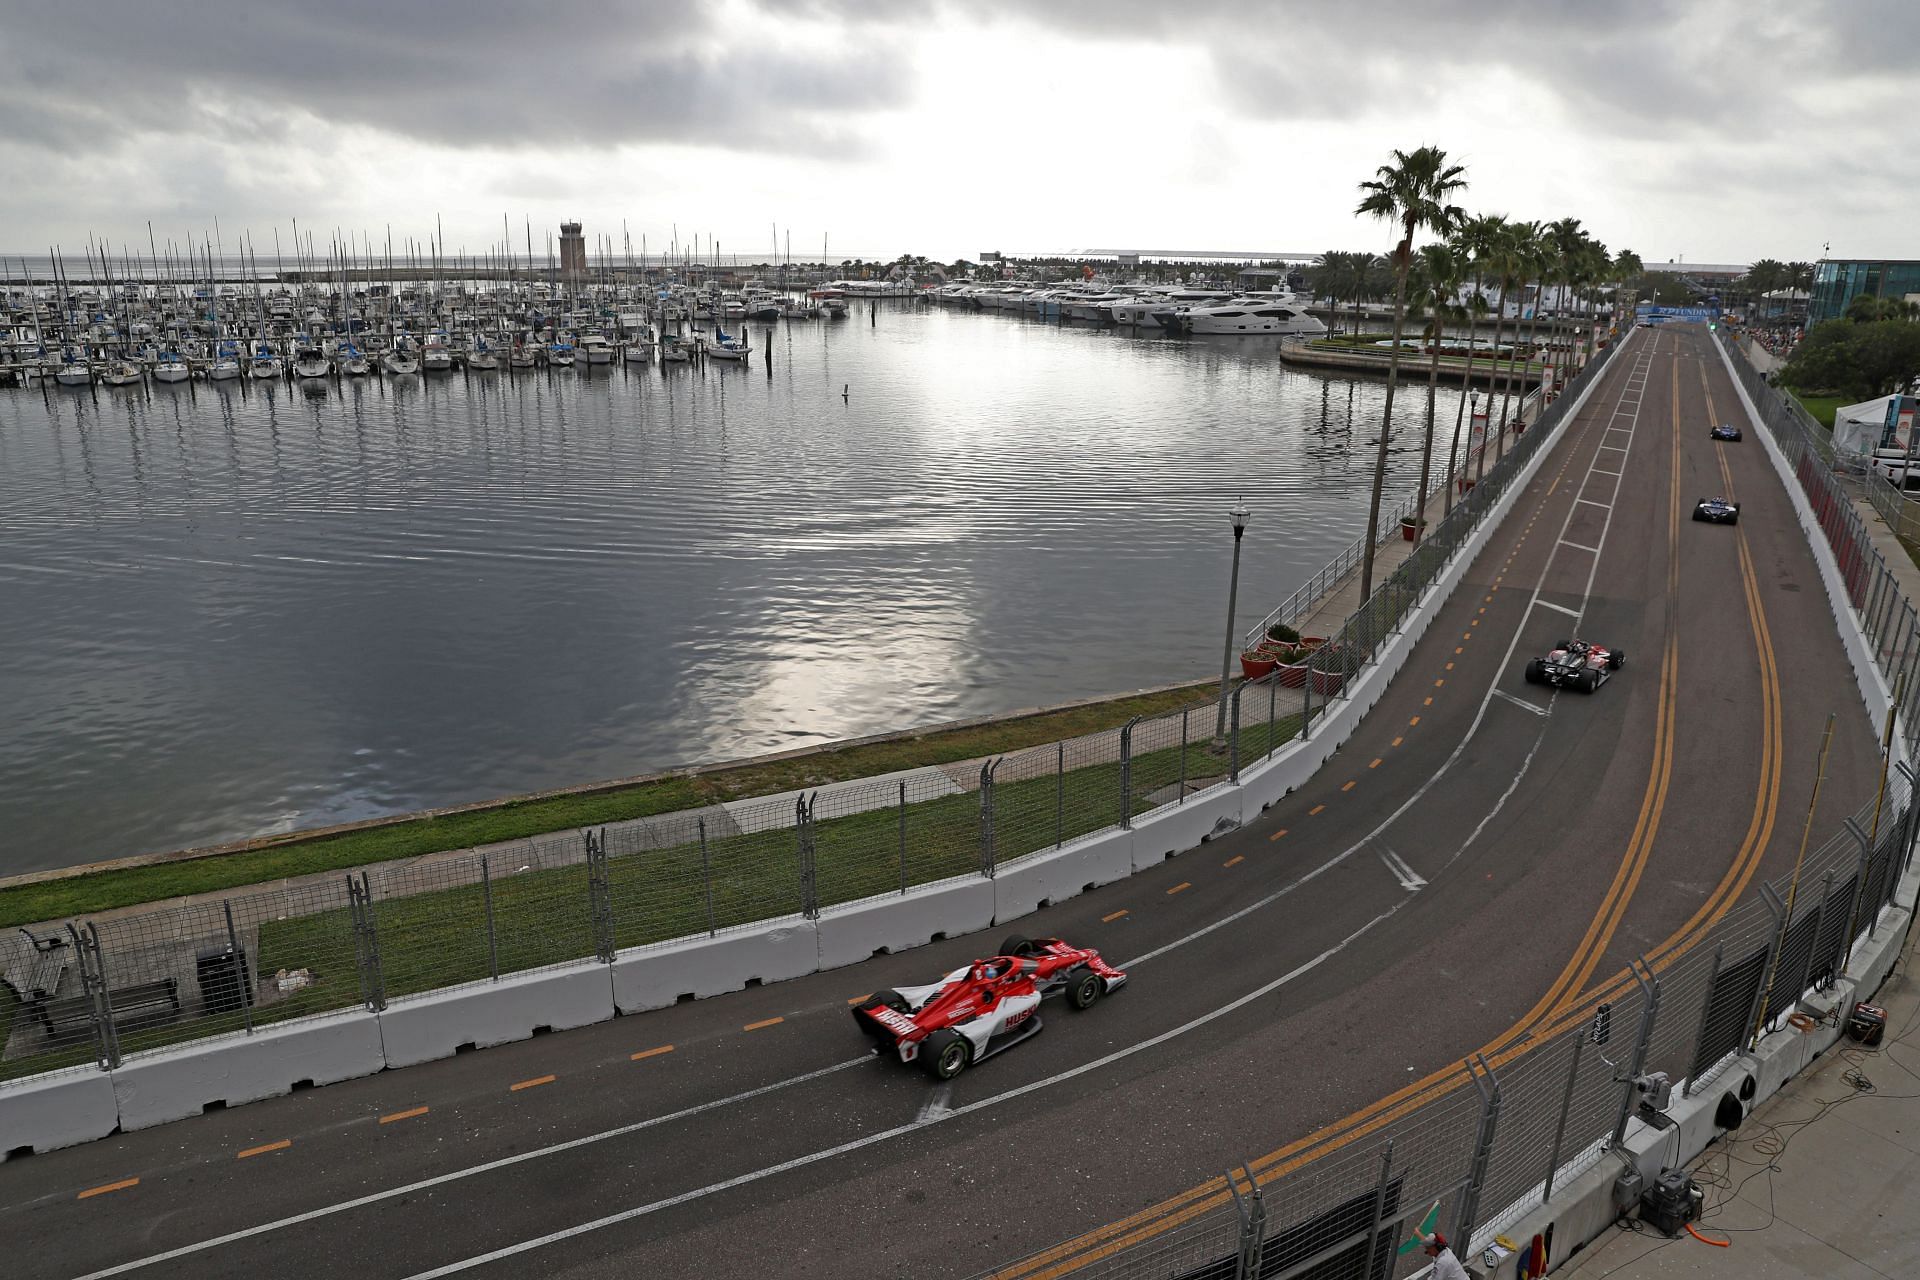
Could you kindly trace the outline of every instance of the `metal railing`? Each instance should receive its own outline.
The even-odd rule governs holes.
[[[986,877],[1077,839],[1120,828],[1238,780],[1241,770],[1300,739],[1366,669],[1566,413],[1566,399],[1552,404],[1322,648],[1260,681],[1235,684],[1217,743],[1220,704],[1213,697],[1115,729],[975,762],[823,787],[804,796],[735,802],[371,868],[317,884],[236,893],[218,902],[42,925],[0,937],[0,1084],[50,1072],[113,1068],[130,1056],[192,1041],[253,1035],[266,1025],[390,1003],[560,965],[612,961],[621,954],[780,918],[813,918],[847,904],[959,878]],[[1598,378],[1604,358],[1575,380]]]

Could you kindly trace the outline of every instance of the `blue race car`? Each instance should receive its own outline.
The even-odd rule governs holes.
[[[1719,497],[1703,497],[1698,500],[1694,509],[1692,519],[1698,521],[1727,524],[1737,524],[1739,516],[1740,504]]]
[[[1710,429],[1710,439],[1717,441],[1732,441],[1737,442],[1743,439],[1741,430],[1736,426],[1729,424],[1719,424]]]

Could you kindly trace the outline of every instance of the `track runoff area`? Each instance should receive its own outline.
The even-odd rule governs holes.
[[[1323,771],[1252,824],[1160,866],[1001,928],[834,971],[265,1102],[0,1166],[0,1228],[16,1276],[617,1274],[970,1276],[995,1265],[1021,1279],[1064,1275],[1226,1202],[1221,1171],[1244,1162],[1265,1182],[1355,1143],[1381,1141],[1422,1105],[1466,1084],[1459,1060],[1478,1050],[1499,1064],[1622,988],[1632,955],[1661,965],[1690,946],[1756,882],[1791,867],[1827,714],[1840,716],[1821,800],[1821,834],[1871,795],[1879,756],[1807,547],[1759,442],[1713,443],[1706,435],[1738,402],[1703,329],[1635,330],[1379,704]],[[1095,947],[1132,977],[1085,1014],[1045,1007],[1046,1033],[947,1082],[869,1054],[847,1008],[875,989],[930,982],[1017,931]],[[1591,696],[1526,683],[1524,664],[1573,636],[1624,652],[1625,666]],[[1700,496],[1740,500],[1737,526],[1692,522]]]

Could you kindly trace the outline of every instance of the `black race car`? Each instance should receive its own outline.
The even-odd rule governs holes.
[[[1577,639],[1559,641],[1544,657],[1529,661],[1524,673],[1527,683],[1571,687],[1589,695],[1624,664],[1624,652]]]
[[[1739,503],[1716,497],[1703,497],[1698,500],[1694,509],[1692,520],[1737,525],[1740,507]]]
[[[1710,429],[1710,439],[1717,441],[1740,441],[1744,438],[1739,427],[1729,424],[1719,424]]]

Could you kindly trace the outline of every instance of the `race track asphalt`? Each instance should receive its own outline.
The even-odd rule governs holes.
[[[1154,869],[1003,928],[813,976],[368,1078],[0,1165],[0,1228],[11,1276],[327,1276],[971,1276],[1166,1200],[1560,1014],[1578,1017],[1628,962],[1793,864],[1827,715],[1838,717],[1815,839],[1873,795],[1879,756],[1810,554],[1760,443],[1712,444],[1707,426],[1739,416],[1733,389],[1703,330],[1636,330],[1384,698],[1319,776],[1251,824]],[[1018,931],[1092,945],[1133,973],[1129,988],[1083,1014],[1048,1008],[1046,1033],[946,1084],[865,1054],[847,1003],[876,988],[930,980]],[[1627,652],[1624,669],[1592,697],[1526,686],[1523,663],[1571,632]],[[1744,506],[1737,528],[1692,523],[1693,500],[1731,489]]]

